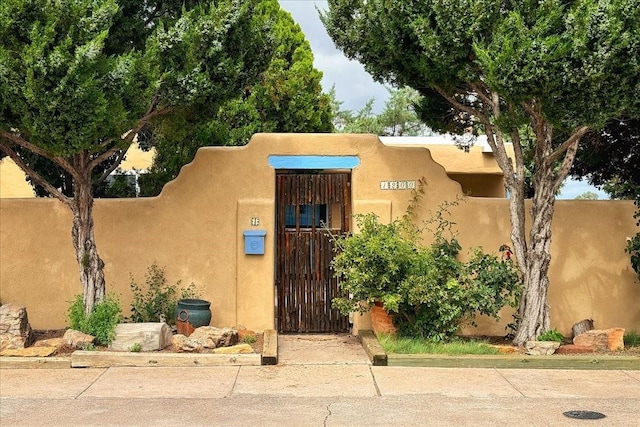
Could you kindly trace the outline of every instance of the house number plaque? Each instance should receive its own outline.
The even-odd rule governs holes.
[[[412,190],[416,188],[416,180],[392,180],[390,181],[380,181],[380,190]]]

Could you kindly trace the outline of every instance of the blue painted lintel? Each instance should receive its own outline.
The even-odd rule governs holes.
[[[360,164],[359,156],[313,155],[270,155],[268,158],[269,165],[276,169],[352,169]]]

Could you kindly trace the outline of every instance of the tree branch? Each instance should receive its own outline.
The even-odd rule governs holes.
[[[36,184],[41,186],[51,195],[67,205],[71,205],[73,200],[66,196],[60,191],[43,178],[23,161],[16,151],[4,144],[0,144],[0,150],[12,159],[15,164],[23,170]],[[50,160],[54,160],[48,157]]]
[[[566,153],[561,166],[557,174],[557,176],[554,182],[554,192],[556,192],[566,177],[567,177],[572,166],[578,149],[581,137],[588,131],[588,127],[582,127],[553,152],[552,155],[557,152],[559,148],[567,144]]]
[[[576,151],[580,140],[583,135],[586,134],[589,129],[590,128],[586,126],[582,126],[584,127],[579,128],[576,132],[558,147],[548,156],[548,160],[552,162],[554,161],[575,144]]]
[[[475,109],[469,106],[465,105],[458,101],[452,96],[438,86],[432,87],[444,98],[451,104],[456,108],[478,118],[481,122],[485,123],[489,123],[488,117]]]
[[[88,166],[91,171],[98,165],[108,159],[112,155],[121,149],[123,151],[122,155],[118,155],[118,158],[112,167],[110,167],[107,174],[100,177],[99,182],[105,179],[112,172],[117,168],[123,159],[127,150],[140,130],[154,118],[167,114],[172,110],[168,107],[154,110],[157,100],[155,96],[146,114],[141,118],[139,120],[135,127],[127,132],[123,138],[121,138],[122,146],[126,146],[126,148],[117,148],[121,145],[119,142],[118,146],[107,150],[92,160]]]
[[[0,131],[0,145],[7,145],[2,143],[2,138],[29,151],[42,157],[46,158],[62,168],[74,178],[78,178],[79,176],[75,168],[63,157],[53,155],[34,144],[24,139],[15,133],[4,131]]]

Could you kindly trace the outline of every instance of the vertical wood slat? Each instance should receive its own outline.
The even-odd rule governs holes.
[[[327,205],[327,215],[330,215],[332,204],[338,204],[341,229],[333,231],[346,232],[349,225],[350,200],[349,175],[345,173],[335,174],[325,173],[323,174],[276,174],[277,218],[277,253],[276,257],[277,327],[282,332],[342,332],[348,329],[348,319],[331,308],[331,300],[338,295],[338,285],[330,269],[330,262],[333,256],[332,243],[321,227],[316,227],[316,212],[315,205]],[[306,229],[301,226],[300,205],[311,205],[312,226]],[[287,205],[293,206],[295,211],[295,229],[285,229],[286,216],[285,211]]]

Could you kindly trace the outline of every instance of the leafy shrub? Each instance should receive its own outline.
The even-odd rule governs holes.
[[[95,342],[100,345],[108,345],[115,337],[115,327],[123,320],[122,311],[119,300],[115,294],[109,294],[101,301],[95,304],[94,308],[89,317],[85,315],[83,299],[83,295],[77,295],[70,305],[68,313],[71,328],[93,336],[95,337]]]
[[[164,268],[160,268],[155,262],[148,269],[145,275],[145,286],[137,284],[132,276],[130,276],[130,288],[133,294],[133,300],[131,304],[131,315],[128,320],[135,323],[164,321],[171,325],[175,324],[175,310],[180,299],[189,298],[198,298],[198,293],[195,284],[191,283],[187,288],[180,288],[181,280],[172,285],[166,281]]]
[[[630,259],[632,267],[637,274],[638,279],[640,280],[640,232],[628,240],[625,250],[630,256]],[[636,225],[640,227],[640,195],[635,199],[636,210],[633,217],[637,220]]]
[[[562,342],[564,338],[563,335],[554,328],[554,329],[545,332],[539,336],[538,336],[537,340],[540,341],[549,341]]]
[[[427,338],[433,340],[445,340],[453,336],[463,322],[470,321],[477,312],[498,319],[498,311],[505,305],[516,306],[521,281],[511,259],[503,260],[476,249],[467,263],[459,262],[456,257],[461,248],[455,237],[445,238],[444,233],[452,224],[439,212],[435,217],[437,224],[434,234],[434,243],[427,247],[422,244],[421,230],[412,223],[408,215],[387,224],[380,224],[375,214],[356,215],[355,219],[359,230],[357,234],[342,236],[333,236],[338,252],[332,262],[334,273],[339,279],[339,286],[344,296],[333,299],[332,306],[345,314],[355,311],[362,313],[367,311],[375,301],[380,301],[389,312],[394,313],[394,323],[400,335]]]

